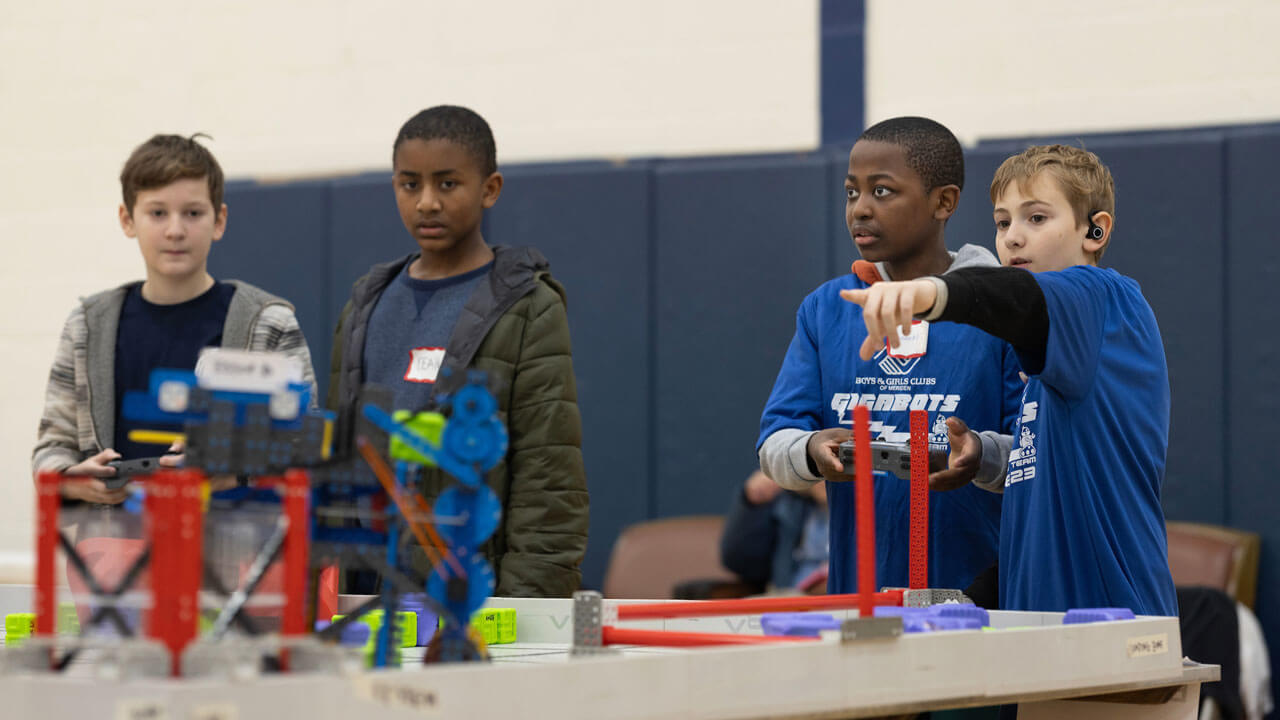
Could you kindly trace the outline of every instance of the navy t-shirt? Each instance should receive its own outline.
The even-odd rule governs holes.
[[[489,273],[493,266],[491,262],[475,270],[439,280],[418,280],[409,275],[408,264],[386,288],[378,299],[369,321],[363,351],[363,380],[392,389],[394,409],[416,410],[423,408],[429,401],[447,350],[448,343],[461,312],[477,283]]]
[[[1000,549],[1000,606],[1010,610],[1060,611],[1081,607],[1127,607],[1140,614],[1177,616],[1177,603],[1168,563],[1165,523],[1160,500],[1168,442],[1170,392],[1163,345],[1155,318],[1136,282],[1111,270],[1079,265],[1062,271],[1034,275],[1044,294],[1050,322],[1045,367],[1026,385],[1006,479]]]
[[[158,368],[194,370],[199,353],[205,347],[221,345],[223,328],[235,285],[216,282],[209,290],[193,299],[172,305],[157,305],[142,298],[140,282],[130,287],[121,308],[115,348],[114,393],[116,413],[114,431],[114,448],[125,459],[162,455],[168,448],[164,446],[134,443],[128,440],[129,430],[142,429],[181,432],[182,426],[175,424],[130,421],[121,414],[125,392],[135,390],[145,392],[149,389],[151,372]]]
[[[974,327],[945,321],[929,324],[927,351],[920,357],[896,359],[882,350],[869,361],[860,360],[858,350],[866,334],[861,307],[839,298],[840,289],[869,287],[852,274],[826,282],[805,299],[797,313],[797,328],[762,416],[757,449],[771,433],[788,427],[810,431],[852,425],[853,408],[860,404],[870,407],[872,440],[909,441],[909,410],[927,410],[931,448],[949,448],[944,418],[957,416],[976,431],[1010,432],[1022,390],[1018,361],[1010,345]],[[963,589],[998,559],[1001,496],[970,485],[953,491],[930,493],[929,587]],[[886,473],[874,474],[877,586],[908,587],[910,494],[908,482]],[[830,517],[830,558],[828,588],[833,593],[857,592],[855,489],[854,482],[827,482]]]

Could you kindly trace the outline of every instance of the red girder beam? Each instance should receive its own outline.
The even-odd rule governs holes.
[[[624,604],[617,607],[618,620],[629,620],[752,614],[771,612],[799,612],[821,610],[852,609],[860,606],[861,598],[860,594],[773,597],[698,601]],[[899,590],[873,593],[871,601],[874,606],[898,606],[902,604],[903,592]]]
[[[164,644],[171,652],[171,674],[176,677],[180,675],[182,651],[197,634],[198,598],[202,576],[203,498],[205,478],[201,471],[166,469],[154,473],[148,482],[146,504],[151,552],[151,588],[153,601],[149,616],[148,635]]]
[[[930,587],[928,581],[929,526],[929,495],[928,476],[929,472],[928,415],[927,410],[913,410],[909,412],[910,430],[910,475],[909,588],[914,589],[924,589]]]
[[[864,405],[857,405],[854,410],[854,421],[853,430],[855,446],[856,518],[856,531],[858,562],[858,594],[860,598],[858,606],[860,618],[873,616],[876,567],[874,501],[874,493],[872,475],[872,459],[870,449],[869,408]]]
[[[56,554],[58,546],[58,525],[60,506],[59,490],[63,475],[56,472],[41,472],[38,477],[37,486],[36,543],[37,554],[34,603],[36,616],[35,635],[52,636],[56,631]]]
[[[806,642],[812,642],[818,639],[813,637],[777,636],[764,636],[648,630],[621,628],[605,625],[602,629],[602,641],[604,645],[618,644],[675,647],[691,647],[721,645],[749,645]]]

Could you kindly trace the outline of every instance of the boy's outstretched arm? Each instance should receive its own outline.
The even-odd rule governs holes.
[[[942,277],[930,277],[902,282],[880,282],[866,289],[840,291],[843,298],[863,306],[863,317],[869,334],[859,350],[862,359],[868,359],[887,342],[895,348],[899,345],[898,329],[908,335],[913,319],[950,321],[971,325],[1008,342],[1018,351],[1025,372],[1036,375],[1042,368],[1048,339],[1049,315],[1043,292],[1031,273],[1022,269],[1002,268],[967,268],[954,271]]]

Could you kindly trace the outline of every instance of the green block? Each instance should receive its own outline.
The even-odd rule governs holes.
[[[5,615],[5,645],[17,646],[34,633],[36,617],[34,613],[13,613]]]
[[[417,631],[417,614],[412,612],[397,611],[398,620],[400,647],[412,647],[416,645]],[[376,647],[376,638],[383,621],[383,610],[375,609],[361,616],[356,622],[365,623],[370,629],[370,636],[366,646],[366,650]],[[332,615],[331,622],[335,623],[345,615]]]
[[[471,622],[472,627],[477,628],[481,633],[484,640],[487,645],[494,644],[497,640],[497,623],[496,614],[482,609],[473,615]]]
[[[409,410],[398,410],[393,413],[393,419],[397,422],[405,425],[418,436],[432,446],[439,447],[446,421],[442,414],[433,412],[421,412],[414,415]],[[416,451],[410,448],[396,436],[392,434],[389,451],[390,457],[395,460],[401,460],[426,466],[435,467],[435,463]]]
[[[516,641],[516,611],[512,608],[483,608],[472,615],[470,625],[478,629],[487,645],[512,643]],[[444,626],[444,621],[442,617],[438,624],[439,628]]]
[[[487,644],[506,644],[516,642],[516,611],[512,608],[485,608],[477,612],[472,622],[480,626]]]
[[[80,625],[78,619],[78,615],[74,603],[60,603],[58,606],[56,624],[56,630],[58,634],[71,635],[80,635]]]
[[[474,613],[470,621],[470,625],[479,629],[487,645],[515,643],[517,635],[516,614],[515,608],[483,608]],[[445,624],[444,616],[440,616],[437,623],[437,628],[443,628]]]

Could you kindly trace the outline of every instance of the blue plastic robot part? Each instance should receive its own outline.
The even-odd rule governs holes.
[[[362,413],[371,424],[385,431],[459,481],[460,485],[447,490],[437,499],[433,512],[439,532],[448,542],[463,572],[455,572],[447,562],[429,576],[426,589],[428,597],[444,610],[447,621],[441,630],[436,655],[442,660],[462,660],[478,656],[468,634],[468,622],[495,588],[493,568],[478,550],[499,526],[501,503],[483,481],[485,471],[497,464],[505,454],[508,441],[506,431],[497,415],[498,403],[485,387],[483,375],[474,373],[468,375],[468,383],[452,396],[441,400],[452,411],[442,431],[438,446],[376,405],[365,404]],[[403,487],[417,474],[418,465],[399,459],[396,464],[397,484]],[[389,539],[388,565],[396,566],[396,559],[390,547],[397,541],[393,537]],[[382,665],[384,641],[380,635],[376,663]]]

